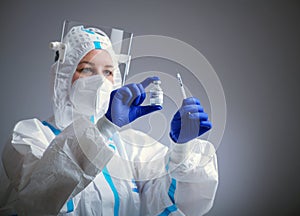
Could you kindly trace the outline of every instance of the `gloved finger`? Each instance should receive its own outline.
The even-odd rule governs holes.
[[[117,91],[115,95],[115,97],[121,100],[124,104],[128,104],[130,101],[132,97],[132,93],[130,89],[126,86],[124,86],[119,89]]]
[[[136,111],[137,118],[150,113],[156,111],[161,110],[162,108],[162,106],[158,105],[154,106],[148,105],[150,106],[139,106],[137,110]]]
[[[143,86],[141,86],[143,85],[139,83],[138,85],[137,83],[137,87],[139,88],[141,94],[138,102],[137,100],[135,105],[137,105],[137,106],[141,104],[142,104],[146,97],[146,94]]]
[[[191,113],[202,112],[204,111],[202,106],[200,105],[184,105],[186,106],[182,107],[181,112],[184,113]]]
[[[188,114],[188,118],[194,120],[207,121],[208,119],[208,114],[207,114],[203,112],[196,112],[198,113],[194,113]]]
[[[132,94],[132,97],[129,102],[130,106],[131,104],[133,105],[137,105],[138,101],[139,102],[141,94],[139,87],[138,88],[137,84],[133,83],[128,85],[127,85],[130,90]]]
[[[200,103],[199,99],[198,99],[194,97],[190,97],[185,99],[184,99],[182,103],[182,106],[196,104],[196,105],[200,105]]]
[[[160,80],[159,77],[155,76],[151,77],[149,77],[145,79],[145,80],[140,83],[143,87],[144,88],[145,88],[151,83],[156,80]]]
[[[212,123],[209,121],[201,121],[200,124],[200,126],[205,128],[209,130],[210,129],[212,128]]]

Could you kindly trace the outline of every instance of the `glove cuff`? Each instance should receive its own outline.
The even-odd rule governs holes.
[[[106,116],[104,116],[98,120],[97,124],[96,124],[98,129],[103,136],[107,139],[111,138],[115,133],[119,131],[119,127],[114,124],[107,119]]]
[[[179,144],[174,142],[173,144],[172,142],[172,149],[170,157],[171,161],[175,163],[176,164],[178,164],[184,161],[191,151],[193,147],[192,141],[184,144]]]
[[[178,140],[175,135],[171,132],[170,131],[169,135],[171,139],[174,143],[177,143]]]

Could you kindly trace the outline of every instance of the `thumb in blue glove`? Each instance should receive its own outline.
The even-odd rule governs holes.
[[[140,83],[134,83],[126,85],[122,87],[111,92],[109,106],[107,113],[105,114],[106,118],[116,125],[121,127],[129,123],[142,116],[161,109],[163,108],[160,106],[140,106],[146,98],[145,88],[151,83],[155,80],[159,80],[159,77],[149,77]]]
[[[191,98],[184,99],[181,107],[175,114],[171,122],[171,129],[169,134],[172,140],[176,143],[185,143],[203,134],[211,129],[212,125],[210,121],[208,121],[208,115],[203,111],[203,107],[200,105],[200,101],[194,97],[189,97]]]

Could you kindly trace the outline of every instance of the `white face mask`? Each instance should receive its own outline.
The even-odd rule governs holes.
[[[113,89],[113,84],[107,79],[101,75],[96,75],[87,77],[80,78],[73,83],[70,94],[70,100],[73,106],[73,114],[75,113],[82,114],[88,116],[94,116],[94,120],[96,124],[98,119],[102,117],[107,111],[109,103],[110,94]]]

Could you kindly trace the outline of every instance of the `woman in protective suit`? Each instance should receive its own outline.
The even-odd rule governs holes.
[[[119,129],[142,116],[161,109],[161,106],[141,106],[146,96],[144,90],[152,81],[160,79],[156,77],[149,77],[142,82],[129,84],[121,87],[121,78],[110,41],[106,34],[99,29],[74,26],[62,41],[67,47],[64,63],[56,63],[52,66],[53,84],[53,104],[54,116],[46,121],[35,119],[22,120],[15,125],[11,138],[2,152],[3,174],[1,174],[0,207],[0,215],[142,215],[204,215],[212,206],[218,183],[216,155],[204,166],[200,152],[214,150],[210,143],[196,138],[210,129],[211,125],[198,99],[192,97],[185,99],[171,121],[170,137],[173,143],[172,151],[148,135],[132,129],[122,130]]]

